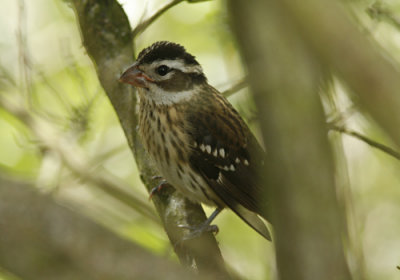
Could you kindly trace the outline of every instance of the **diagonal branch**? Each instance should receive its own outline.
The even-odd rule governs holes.
[[[353,23],[344,10],[337,2],[325,0],[305,0],[300,2],[284,1],[288,14],[296,23],[305,43],[312,48],[314,55],[324,64],[330,66],[344,83],[354,92],[356,104],[366,111],[388,135],[397,146],[400,142],[400,116],[397,111],[400,106],[400,97],[397,90],[400,88],[399,69],[395,62],[378,44],[369,38]]]
[[[184,1],[185,0],[172,0],[160,8],[150,16],[146,19],[139,23],[132,32],[133,38],[134,38],[141,33],[148,27],[158,18],[164,13],[176,5]]]
[[[234,84],[229,87],[229,88],[222,92],[222,95],[226,97],[228,97],[235,93],[236,92],[246,87],[247,86],[247,82],[246,78],[244,78],[238,81]]]
[[[399,160],[400,160],[400,153],[393,149],[387,146],[369,138],[363,135],[358,132],[348,129],[342,126],[331,125],[330,129],[354,137],[362,141],[375,148],[380,150],[385,153]]]
[[[133,38],[134,38],[141,33],[148,27],[157,19],[164,13],[170,9],[171,8],[184,1],[186,1],[190,3],[195,3],[209,1],[211,0],[172,0],[160,8],[146,19],[144,20],[136,26],[132,32],[132,34]]]
[[[149,192],[154,186],[154,182],[150,179],[155,175],[160,175],[155,173],[155,168],[145,152],[135,130],[138,123],[135,107],[136,103],[136,97],[131,87],[118,83],[118,78],[123,70],[132,63],[133,55],[132,41],[133,37],[128,20],[120,4],[115,0],[102,1],[90,0],[83,1],[77,0],[71,0],[79,23],[83,44],[96,69],[99,80],[116,112],[128,142],[130,148],[134,154],[143,182]],[[184,241],[184,236],[188,233],[177,226],[181,224],[192,226],[198,225],[207,219],[200,205],[192,203],[173,190],[169,189],[154,197],[153,201],[172,245],[181,262],[189,267],[196,267],[199,272],[208,271],[214,273],[216,279],[226,279],[230,277],[226,270],[217,242],[211,233],[203,234],[200,238]]]
[[[72,144],[71,141],[66,141],[67,137],[59,135],[51,124],[43,119],[35,117],[26,107],[8,102],[4,98],[0,98],[0,107],[7,111],[23,123],[27,125],[41,146],[42,150],[47,151],[51,151],[58,155],[65,166],[67,166],[72,173],[84,180],[93,184],[112,197],[123,203],[137,212],[159,224],[159,219],[149,205],[145,203],[133,193],[128,191],[131,188],[128,186],[124,186],[122,182],[116,183],[115,178],[113,178],[104,170],[101,172],[93,170],[92,166],[94,166],[87,158],[77,145]]]

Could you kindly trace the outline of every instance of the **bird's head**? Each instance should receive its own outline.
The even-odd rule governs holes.
[[[121,75],[120,82],[127,83],[132,85],[139,89],[140,97],[149,98],[158,103],[168,104],[175,103],[188,98],[195,94],[207,81],[201,66],[196,60],[194,56],[186,52],[184,47],[175,43],[165,41],[161,41],[153,44],[140,52],[136,62]]]

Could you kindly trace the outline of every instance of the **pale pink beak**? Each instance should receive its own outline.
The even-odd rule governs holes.
[[[123,73],[119,79],[119,82],[130,84],[136,87],[140,87],[142,88],[147,87],[147,83],[150,82],[154,82],[154,80],[149,77],[137,67],[137,63],[135,63]]]

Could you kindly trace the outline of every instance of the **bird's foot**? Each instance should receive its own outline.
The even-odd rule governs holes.
[[[188,235],[183,238],[183,241],[199,237],[200,236],[204,233],[207,232],[211,232],[215,234],[217,234],[219,230],[218,226],[216,225],[211,225],[212,222],[215,218],[222,210],[223,208],[219,207],[214,210],[214,211],[208,218],[207,220],[198,226],[178,225],[178,227],[183,228],[189,229],[191,231]]]
[[[151,200],[153,196],[157,193],[163,188],[168,185],[168,182],[166,180],[162,180],[159,184],[150,191],[149,200]],[[152,179],[160,179],[163,177],[159,176],[153,176]]]
[[[199,226],[198,226],[178,225],[178,227],[191,230],[190,231],[189,234],[188,234],[183,238],[183,242],[184,241],[200,237],[203,233],[207,232],[211,232],[215,234],[217,234],[219,230],[218,226],[216,225],[211,225],[208,223],[204,223]]]

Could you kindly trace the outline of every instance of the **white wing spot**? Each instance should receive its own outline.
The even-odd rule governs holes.
[[[248,160],[244,160],[244,165],[249,166],[249,164]]]
[[[225,152],[223,148],[222,147],[219,151],[221,157],[224,158],[225,158]]]
[[[201,143],[200,148],[203,153],[205,151],[205,147],[204,144],[202,144]]]
[[[230,167],[230,171],[235,171],[235,168],[233,164],[231,164]]]
[[[218,156],[218,151],[216,148],[213,153],[213,156],[216,157]]]
[[[224,166],[223,169],[223,170],[228,171],[229,171],[229,167],[228,166]]]
[[[207,153],[210,154],[212,149],[211,150],[211,146],[209,145],[207,145],[206,148]]]
[[[236,158],[235,161],[236,164],[239,164],[240,163],[240,159],[238,158]]]

